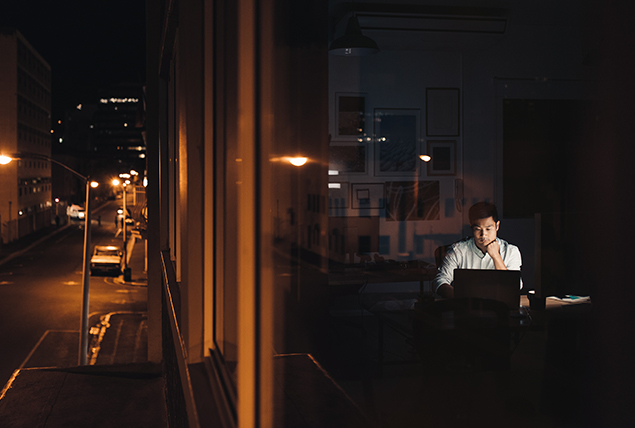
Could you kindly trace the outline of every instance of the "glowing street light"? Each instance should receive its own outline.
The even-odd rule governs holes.
[[[89,268],[90,258],[90,232],[91,218],[90,189],[98,187],[99,183],[92,180],[62,163],[44,155],[32,153],[17,153],[19,154],[5,155],[0,155],[0,165],[6,165],[13,160],[25,159],[35,159],[49,161],[62,167],[86,182],[85,224],[82,275],[82,292],[83,298],[82,302],[79,356],[79,365],[87,365],[88,341],[89,288],[90,284]]]

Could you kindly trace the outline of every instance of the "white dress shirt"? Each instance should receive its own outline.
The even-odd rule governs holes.
[[[477,246],[473,237],[466,240],[454,243],[448,250],[442,265],[437,274],[433,282],[433,290],[436,292],[439,287],[444,284],[453,285],[454,269],[460,268],[465,269],[495,269],[494,261],[487,253],[483,253]],[[519,248],[497,237],[496,239],[500,247],[500,253],[504,263],[508,270],[521,270],[522,260]]]

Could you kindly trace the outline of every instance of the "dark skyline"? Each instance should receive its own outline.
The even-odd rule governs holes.
[[[15,27],[50,65],[52,70],[52,122],[62,118],[65,111],[79,104],[96,101],[97,91],[110,85],[123,82],[143,82],[145,78],[145,0],[105,0],[89,2],[78,0],[68,0],[61,2],[44,2],[32,0],[6,0],[0,3],[0,27]]]

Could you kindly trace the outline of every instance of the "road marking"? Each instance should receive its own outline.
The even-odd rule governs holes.
[[[0,400],[2,400],[6,393],[12,386],[13,381],[14,381],[18,374],[20,370],[16,369],[13,373],[11,377],[5,385],[5,386],[0,393]]]
[[[50,331],[51,330],[47,330],[38,341],[36,344],[27,356],[26,358],[18,368],[18,370],[21,370],[34,353],[39,345],[41,344]]]

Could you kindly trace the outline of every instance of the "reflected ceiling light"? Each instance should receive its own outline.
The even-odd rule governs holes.
[[[377,53],[379,50],[377,43],[372,39],[362,34],[360,25],[357,17],[353,14],[348,21],[344,35],[334,40],[329,47],[329,51],[331,54],[344,56],[363,56]]]
[[[333,188],[337,189],[341,188],[341,183],[328,183],[328,188]]]
[[[431,160],[431,156],[427,155],[421,155],[419,156],[421,160],[425,162],[429,162]]]
[[[305,165],[308,161],[309,160],[307,157],[297,156],[293,157],[289,156],[283,156],[281,157],[273,157],[269,159],[272,162],[282,162],[287,163],[287,162],[297,167]]]
[[[328,175],[339,175],[339,171],[337,170],[328,170]]]
[[[289,157],[288,160],[292,165],[297,166],[303,166],[308,160],[308,158],[306,157]]]

